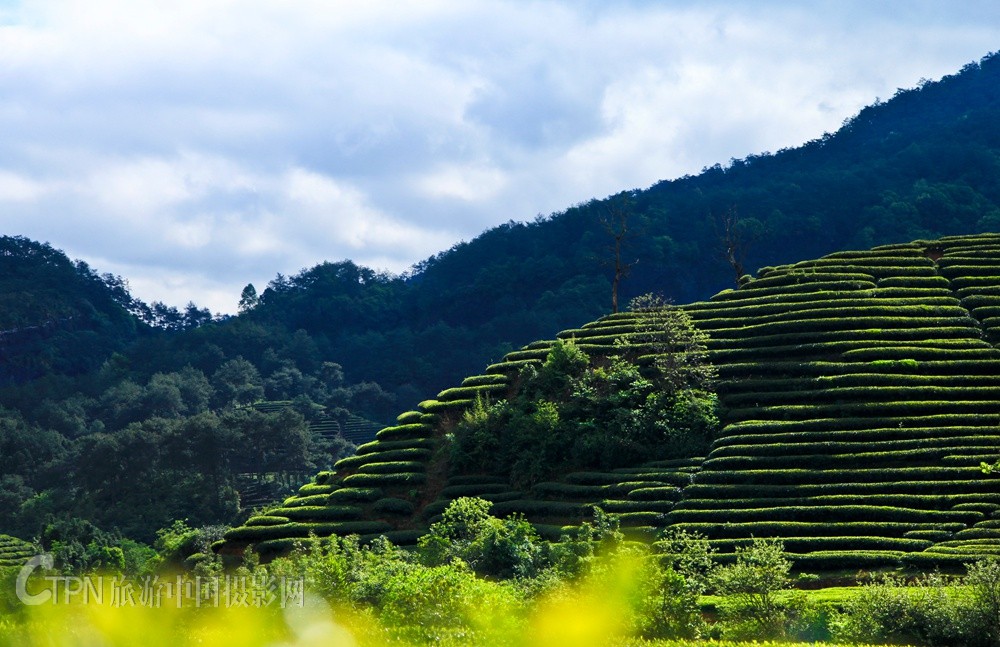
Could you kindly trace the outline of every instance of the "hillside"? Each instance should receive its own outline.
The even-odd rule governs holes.
[[[0,384],[54,374],[74,375],[97,369],[113,352],[121,349],[136,338],[142,323],[135,314],[137,302],[133,300],[121,279],[111,275],[99,275],[83,262],[73,263],[61,252],[47,245],[19,237],[1,236],[0,241]]]
[[[392,398],[375,383],[346,383],[342,371],[306,333],[239,322],[226,326],[192,304],[182,312],[158,303],[147,305],[132,297],[123,278],[98,273],[47,244],[20,237],[0,236],[0,531],[23,538],[40,537],[54,522],[82,519],[108,532],[152,542],[157,530],[180,518],[202,524],[235,523],[245,518],[250,507],[269,503],[300,486],[314,471],[328,467],[354,443],[367,441],[391,414]]]
[[[629,190],[602,200],[591,200],[530,222],[510,221],[417,264],[407,276],[389,276],[347,262],[322,264],[290,277],[279,276],[261,293],[259,302],[238,320],[305,330],[331,351],[351,381],[375,381],[395,395],[400,406],[407,406],[530,341],[611,311],[612,237],[601,222],[617,210],[627,216],[629,233],[624,240],[623,261],[634,264],[621,285],[621,303],[636,295],[657,291],[678,303],[700,300],[734,284],[739,269],[726,259],[725,219],[734,214],[735,261],[750,273],[759,267],[892,242],[989,231],[1000,229],[1000,135],[995,125],[1000,117],[1000,56],[991,55],[951,76],[899,92],[860,111],[837,131],[792,149],[757,154],[706,169],[696,175],[659,182],[649,188]]]
[[[307,533],[385,535],[399,542],[413,541],[455,497],[476,495],[494,501],[494,514],[522,513],[549,537],[586,519],[592,504],[619,515],[631,533],[648,536],[669,525],[704,532],[723,553],[754,537],[781,537],[800,563],[814,568],[905,563],[921,566],[949,563],[992,551],[1000,531],[1000,480],[983,474],[979,465],[998,456],[1000,387],[1000,234],[983,234],[888,245],[760,270],[755,280],[682,308],[708,337],[709,358],[718,367],[721,427],[704,457],[659,460],[599,471],[571,472],[526,488],[517,486],[511,473],[479,473],[457,470],[450,459],[453,433],[464,412],[477,408],[476,399],[511,397],[525,365],[540,366],[556,342],[535,342],[403,415],[330,473],[322,473],[281,506],[227,533],[224,551],[251,543],[264,552],[284,550]],[[593,357],[618,353],[614,340],[632,338],[637,344],[650,344],[642,312],[614,314],[558,335]]]

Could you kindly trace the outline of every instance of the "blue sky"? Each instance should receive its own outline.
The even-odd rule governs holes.
[[[796,145],[832,130],[876,98],[948,74],[1000,47],[1000,4],[993,2],[517,2],[454,0],[393,1],[123,0],[0,2],[0,232],[49,242],[104,272],[124,275],[138,297],[183,306],[189,299],[216,312],[233,312],[242,286],[251,281],[260,289],[277,273],[291,274],[325,260],[345,259],[395,272],[505,220],[529,220],[589,199],[698,171],[717,162]]]

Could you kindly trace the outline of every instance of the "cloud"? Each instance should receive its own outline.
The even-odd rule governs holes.
[[[41,197],[46,191],[44,185],[31,179],[14,172],[6,171],[0,171],[0,205],[6,203],[11,206],[15,203],[31,202]]]
[[[148,0],[38,0],[0,7],[0,132],[0,233],[39,237],[99,268],[126,275],[139,297],[182,305],[189,300],[232,313],[243,285],[342,257],[396,271],[498,223],[559,210],[577,202],[697,171],[716,162],[801,143],[830,131],[875,98],[955,70],[994,47],[1000,32],[1000,10],[990,2],[966,2],[962,11],[931,1],[908,3],[905,13],[892,5],[866,2],[651,2],[373,1],[179,0],[167,4]]]

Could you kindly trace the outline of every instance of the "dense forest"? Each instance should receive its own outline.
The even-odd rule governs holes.
[[[388,275],[345,261],[324,263],[243,291],[239,315],[221,318],[191,303],[184,310],[134,299],[122,278],[102,274],[46,245],[14,236],[0,239],[0,528],[26,538],[38,536],[56,519],[74,515],[105,529],[146,540],[172,520],[186,517],[193,525],[233,522],[244,517],[253,483],[296,484],[349,450],[341,439],[316,433],[324,420],[343,428],[350,417],[383,423],[521,345],[610,312],[614,290],[620,303],[652,291],[678,302],[701,299],[738,282],[746,271],[842,249],[1000,228],[1000,55],[991,55],[937,82],[926,82],[864,109],[837,131],[793,149],[753,155],[685,177],[583,203],[531,222],[508,222],[419,263],[404,275]]]

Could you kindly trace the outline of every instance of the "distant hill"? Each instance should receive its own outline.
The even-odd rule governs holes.
[[[1000,533],[1000,478],[984,474],[979,463],[995,461],[1000,453],[1000,350],[1000,234],[941,238],[831,254],[815,260],[763,269],[740,287],[682,308],[708,336],[709,357],[718,368],[721,427],[704,457],[674,456],[607,469],[571,472],[525,486],[516,483],[511,469],[483,473],[456,468],[453,449],[456,424],[486,400],[496,402],[515,395],[527,367],[539,367],[556,342],[535,342],[405,414],[330,472],[321,473],[295,497],[227,534],[224,552],[252,543],[261,551],[281,552],[307,533],[381,535],[411,543],[458,496],[480,496],[494,502],[494,514],[523,513],[544,534],[554,537],[587,519],[592,504],[621,515],[622,525],[632,534],[650,536],[668,525],[702,532],[725,554],[754,537],[780,537],[801,566],[819,569],[904,564],[922,567],[951,564],[994,552]],[[650,365],[650,337],[641,328],[643,312],[610,315],[561,335],[595,358],[622,352],[615,340],[631,340],[640,351],[640,364]]]
[[[83,262],[72,262],[61,252],[48,245],[19,237],[1,236],[0,241],[0,382],[25,380],[50,374],[76,375],[97,369],[115,351],[120,350],[135,339],[142,324],[135,312],[137,304],[120,278],[108,274],[99,275]]]
[[[610,312],[613,257],[609,249],[613,239],[602,222],[625,213],[628,227],[621,261],[632,264],[630,275],[621,282],[621,302],[654,290],[679,303],[699,300],[735,284],[740,265],[747,271],[849,248],[867,248],[893,241],[1000,230],[1000,70],[1000,56],[992,55],[936,82],[927,82],[863,109],[837,131],[793,149],[758,154],[706,169],[701,173],[586,202],[529,223],[510,221],[420,263],[405,277],[389,276],[347,262],[318,265],[292,277],[279,276],[262,292],[258,305],[237,319],[282,325],[289,330],[303,329],[329,347],[351,381],[374,380],[405,404],[450,384],[530,340]],[[735,249],[727,253],[726,219]]]

